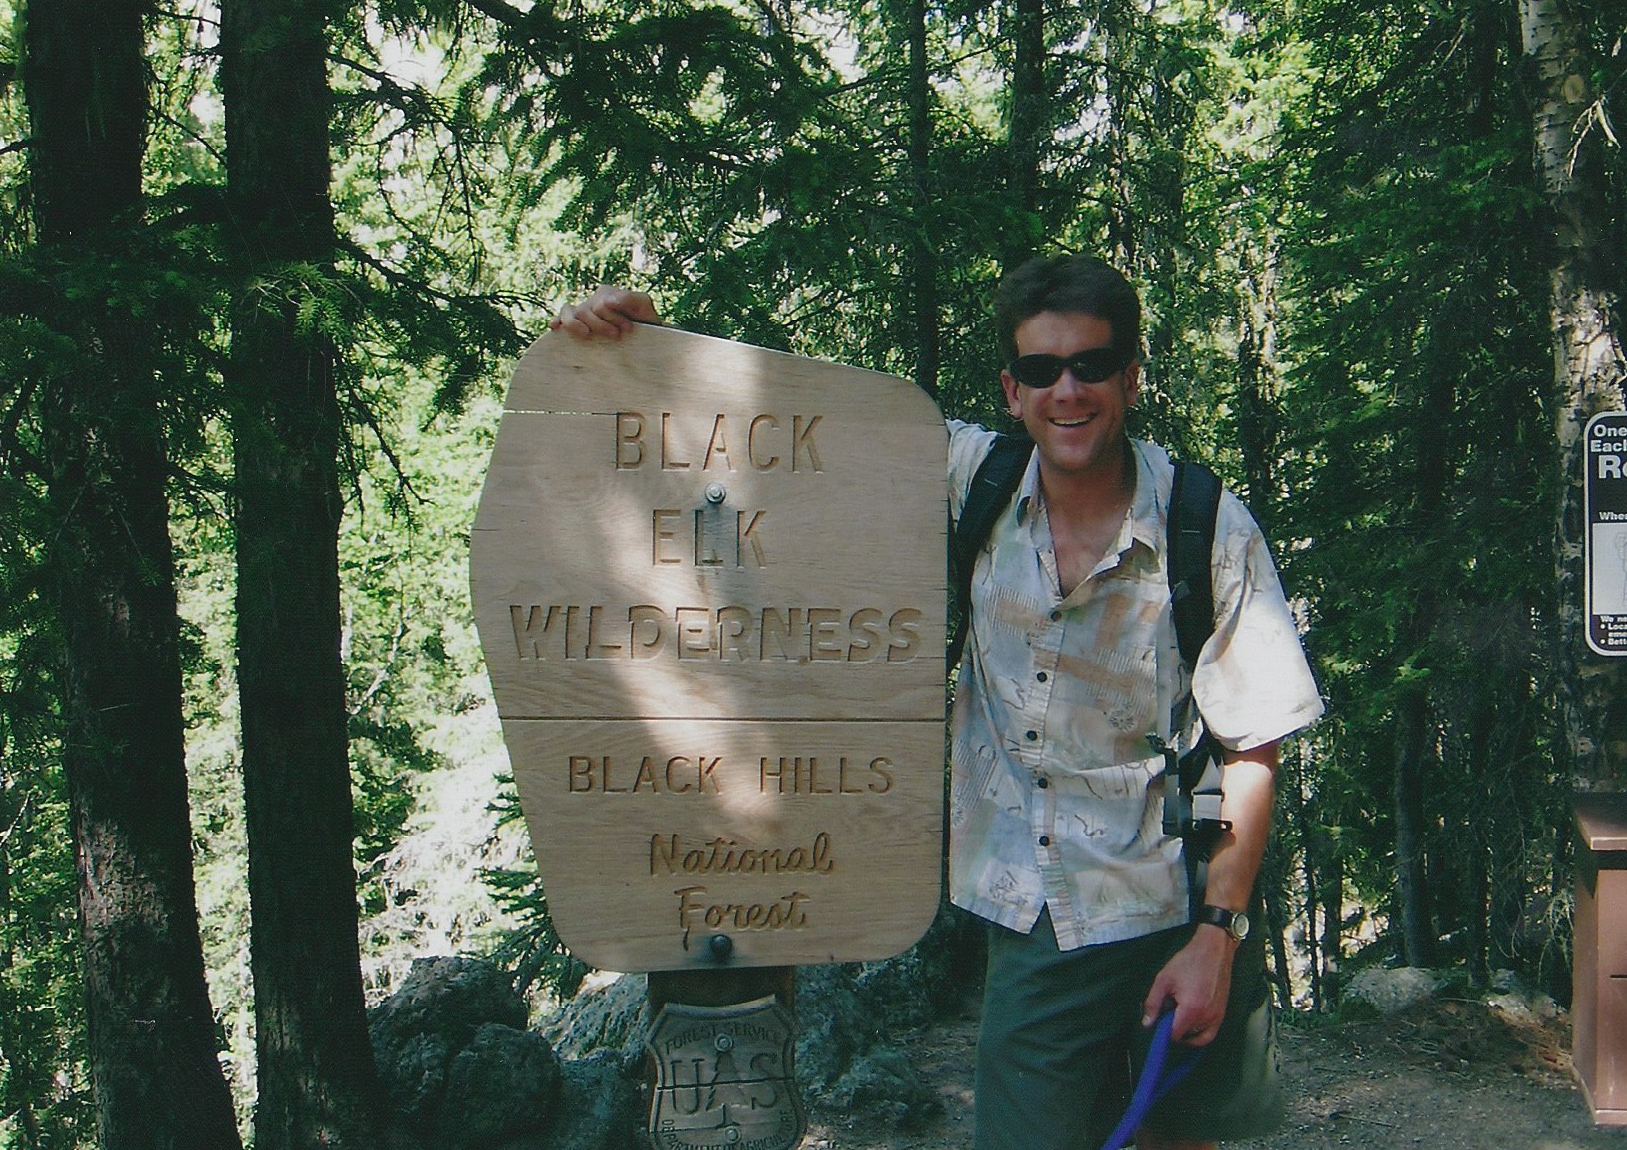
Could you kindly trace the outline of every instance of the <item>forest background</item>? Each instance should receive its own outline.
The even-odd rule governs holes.
[[[1623,163],[1614,123],[1627,90],[1623,0],[1262,0],[684,2],[341,0],[14,0],[0,3],[0,1136],[2,1146],[378,1146],[381,1115],[362,1013],[418,955],[464,950],[496,957],[534,994],[569,995],[584,975],[554,940],[514,811],[467,600],[467,535],[509,365],[558,303],[603,280],[651,289],[672,321],[717,335],[911,376],[953,415],[999,422],[989,297],[1001,270],[1040,250],[1098,252],[1131,273],[1148,305],[1148,368],[1139,431],[1220,468],[1273,538],[1331,713],[1286,751],[1264,889],[1279,999],[1287,1010],[1328,1012],[1353,966],[1384,961],[1453,968],[1475,984],[1504,968],[1565,994],[1573,864],[1570,795],[1627,779],[1627,682],[1583,644],[1579,427],[1592,412],[1622,409]]]

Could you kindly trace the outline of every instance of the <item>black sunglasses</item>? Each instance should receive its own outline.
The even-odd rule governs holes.
[[[1057,384],[1064,369],[1070,370],[1076,379],[1083,383],[1095,383],[1105,381],[1128,365],[1134,356],[1110,346],[1084,350],[1069,357],[1040,353],[1019,356],[1008,364],[1008,372],[1021,384],[1034,388],[1047,388]]]

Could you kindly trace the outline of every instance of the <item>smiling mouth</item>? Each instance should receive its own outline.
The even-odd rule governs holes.
[[[1049,422],[1055,426],[1065,428],[1069,428],[1083,426],[1093,421],[1097,416],[1092,415],[1070,420],[1052,418]]]

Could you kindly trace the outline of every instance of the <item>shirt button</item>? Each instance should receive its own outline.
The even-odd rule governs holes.
[[[1025,734],[1026,738],[1031,741],[1037,740],[1038,736],[1038,732],[1035,730],[1028,730]]]
[[[1048,675],[1046,672],[1042,671],[1036,675],[1038,681],[1042,683],[1048,681]]]
[[[1039,844],[1043,847],[1048,847],[1050,844],[1050,837],[1046,835],[1041,835],[1038,840]]]
[[[1036,786],[1041,789],[1047,788],[1049,784],[1048,779],[1044,777],[1041,777],[1036,780]]]

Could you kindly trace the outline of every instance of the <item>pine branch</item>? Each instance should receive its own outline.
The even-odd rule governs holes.
[[[527,14],[502,0],[465,0],[466,4],[476,11],[508,27],[517,29],[523,25]]]

